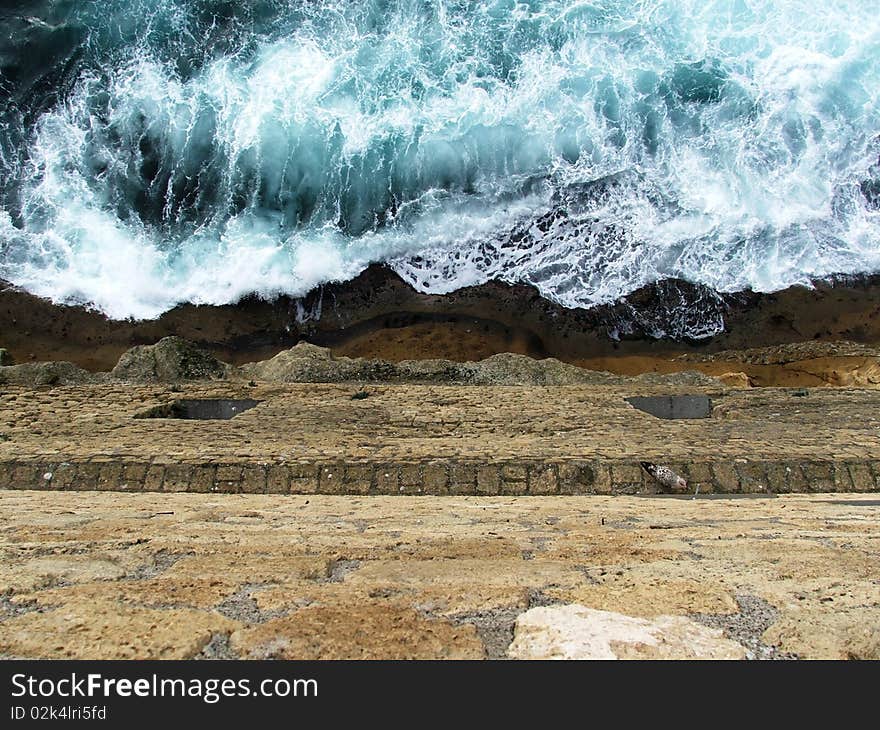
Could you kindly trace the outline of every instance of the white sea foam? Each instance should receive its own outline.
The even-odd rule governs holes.
[[[65,21],[88,29],[85,57],[60,100],[41,110],[20,143],[22,164],[3,161],[6,210],[0,220],[0,276],[55,301],[89,302],[112,317],[152,318],[179,302],[226,303],[249,293],[301,295],[322,282],[350,279],[370,263],[383,260],[421,291],[441,293],[494,278],[533,283],[544,295],[570,307],[610,302],[650,282],[676,276],[723,292],[744,289],[770,291],[830,274],[880,271],[880,214],[864,194],[864,184],[880,176],[880,16],[871,2],[645,0],[433,2],[266,2],[264,17],[245,7],[236,15],[194,15],[193,3],[118,1],[85,4]],[[693,324],[692,333],[711,335],[716,323]]]

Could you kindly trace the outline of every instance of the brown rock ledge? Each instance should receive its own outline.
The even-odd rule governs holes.
[[[439,296],[419,294],[387,268],[375,264],[350,282],[326,285],[301,300],[283,296],[271,302],[248,297],[237,304],[217,307],[181,305],[153,321],[113,321],[82,307],[58,305],[0,284],[0,343],[18,363],[62,359],[93,371],[109,371],[125,351],[135,345],[152,344],[166,336],[180,336],[207,349],[221,360],[235,364],[266,359],[304,339],[315,344],[332,347],[337,354],[390,360],[419,359],[480,360],[503,351],[570,361],[592,369],[631,374],[662,368],[678,353],[702,353],[811,340],[880,343],[880,276],[828,283],[817,282],[814,289],[796,287],[769,295],[746,293],[725,297],[727,331],[708,341],[692,343],[653,339],[632,317],[632,310],[649,312],[668,290],[688,290],[687,283],[663,283],[637,291],[618,304],[586,310],[563,308],[541,297],[533,287],[492,282]],[[618,342],[608,336],[614,331],[631,332]]]

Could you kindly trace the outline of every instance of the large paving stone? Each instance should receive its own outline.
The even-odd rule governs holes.
[[[517,617],[514,640],[507,653],[515,659],[743,659],[746,653],[742,646],[723,637],[721,631],[703,626],[687,618],[676,616],[660,616],[653,620],[640,619],[613,612],[596,610],[577,604],[558,606],[536,607]]]
[[[384,605],[359,604],[350,606],[318,606],[304,608],[287,616],[269,621],[261,625],[235,632],[231,638],[231,645],[236,652],[247,658],[305,659],[479,659],[484,657],[484,648],[472,625],[457,626],[445,620],[427,619],[415,610],[400,609]]]
[[[185,659],[193,657],[208,643],[214,633],[229,632],[236,628],[236,623],[216,613],[181,609],[160,610],[136,607],[112,601],[95,601],[84,599],[75,599],[53,610],[26,613],[0,624],[0,652],[15,656],[57,659]]]

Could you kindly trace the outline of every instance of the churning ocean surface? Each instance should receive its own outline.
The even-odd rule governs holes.
[[[372,262],[385,262],[419,291],[441,293],[493,279],[531,283],[546,297],[571,308],[611,302],[648,283],[676,277],[718,291],[771,291],[825,276],[880,271],[880,14],[873,0],[365,0],[18,0],[0,12],[0,277],[53,301],[91,304],[113,318],[152,318],[181,302],[228,304],[250,293],[300,295],[325,282],[350,280]],[[712,335],[717,322],[695,323],[690,335]]]

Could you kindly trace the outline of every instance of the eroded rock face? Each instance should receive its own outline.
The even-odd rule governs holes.
[[[753,383],[746,373],[742,372],[729,372],[721,375],[717,378],[727,387],[732,388],[749,388],[753,386]]]
[[[779,645],[784,649],[801,655],[832,660],[847,659],[880,660],[880,631],[876,622],[875,607],[866,607],[843,608],[831,614],[812,608],[801,609],[789,612],[771,626],[764,634],[765,642]]]
[[[14,364],[14,360],[9,352],[5,348],[0,348],[0,366],[8,366]]]
[[[790,364],[804,372],[811,373],[829,385],[839,387],[880,387],[880,357],[826,357]]]
[[[242,366],[239,371],[243,376],[270,382],[341,382],[362,380],[373,381],[390,379],[396,377],[396,369],[394,365],[380,360],[370,360],[359,358],[335,357],[329,349],[302,342],[292,348],[281,352],[271,359]]]
[[[737,362],[760,365],[781,365],[819,358],[834,357],[880,357],[880,347],[844,340],[830,342],[809,340],[805,341],[753,348],[733,350],[724,350],[713,353],[690,353],[679,356],[678,360],[697,362],[721,361],[728,362]]]
[[[165,337],[154,345],[138,346],[124,353],[110,374],[113,378],[141,382],[172,382],[183,380],[216,379],[225,377],[228,367],[209,353],[200,349],[190,342],[179,337]]]
[[[90,373],[69,362],[38,362],[0,367],[0,384],[19,385],[31,387],[74,385],[97,382],[101,380],[103,376]]]
[[[617,385],[632,381],[649,384],[690,385],[719,385],[716,379],[694,372],[683,372],[664,375],[651,373],[634,379],[605,372],[591,371],[550,358],[539,360],[523,355],[508,353],[497,354],[478,362],[459,363],[447,360],[408,360],[397,362],[360,358],[335,357],[329,349],[301,343],[268,360],[242,366],[238,371],[242,377],[271,382],[350,382],[355,381],[378,382],[433,383],[468,385]]]
[[[617,613],[592,609],[577,603],[559,606],[536,607],[517,617],[514,640],[507,652],[512,659],[744,659],[745,649],[737,643],[724,638],[721,630],[707,627],[681,616],[659,616],[652,620],[632,617]]]

